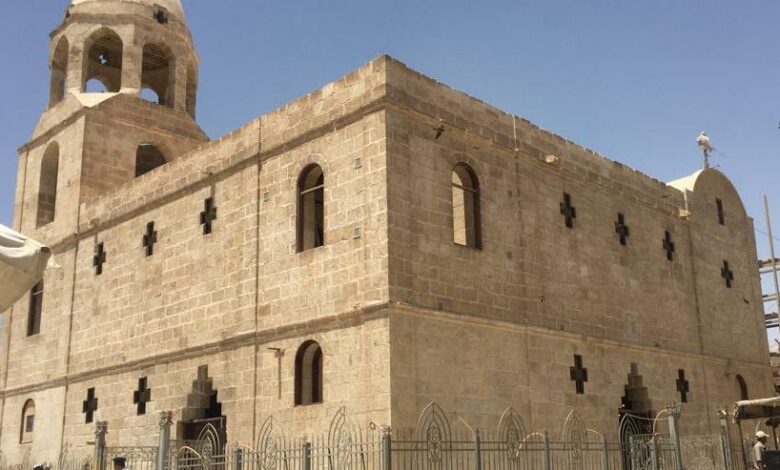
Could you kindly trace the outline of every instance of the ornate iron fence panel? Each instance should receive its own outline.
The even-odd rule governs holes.
[[[223,442],[224,435],[210,424],[205,426],[195,441],[172,441],[167,433],[160,432],[162,455],[157,447],[105,447],[105,440],[96,440],[93,456],[102,456],[104,467],[110,470],[113,457],[124,456],[131,470],[738,470],[745,467],[739,460],[743,452],[727,449],[728,437],[726,432],[721,436],[681,436],[681,446],[677,448],[678,425],[671,414],[653,419],[634,416],[621,422],[617,434],[620,438],[609,441],[605,435],[587,427],[583,419],[575,412],[570,413],[559,433],[533,432],[527,427],[521,414],[512,408],[507,408],[495,428],[489,431],[473,429],[462,419],[451,421],[442,408],[432,402],[421,413],[414,429],[397,429],[381,428],[372,423],[363,428],[342,408],[337,411],[324,434],[290,438],[281,423],[271,416],[265,420],[259,430],[254,443],[230,446]],[[57,462],[46,467],[56,470],[91,470],[91,459],[72,458],[66,446]],[[23,457],[21,464],[8,466],[0,452],[0,470],[28,470],[32,467],[29,453]]]
[[[219,432],[210,422],[202,430],[197,440],[181,447],[173,449],[170,454],[168,466],[169,470],[224,470],[228,468],[228,460],[229,450],[225,443],[221,441]]]
[[[158,447],[144,446],[136,447],[107,447],[105,452],[106,464],[105,468],[110,469],[114,468],[112,462],[115,457],[125,457],[127,467],[133,470],[156,470],[158,454]]]

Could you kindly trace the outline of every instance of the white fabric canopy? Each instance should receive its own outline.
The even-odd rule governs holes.
[[[0,224],[0,312],[7,310],[12,304],[18,300],[42,279],[44,271],[51,255],[50,249],[35,241]]]
[[[750,400],[739,401],[735,403],[735,420],[760,419],[771,418],[776,417],[780,417],[780,397],[770,397],[770,398]]]

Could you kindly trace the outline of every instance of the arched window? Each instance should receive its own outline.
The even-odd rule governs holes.
[[[320,166],[314,164],[305,168],[301,174],[298,181],[297,245],[298,252],[324,245],[324,174]]]
[[[28,443],[32,442],[35,422],[35,405],[33,400],[27,400],[23,406],[21,424],[20,439],[20,443]]]
[[[50,107],[60,102],[65,96],[67,85],[67,74],[69,54],[69,43],[66,37],[62,37],[58,43],[53,56],[51,64],[50,98],[49,103]]]
[[[322,351],[318,343],[310,340],[302,344],[296,355],[295,370],[295,405],[308,405],[318,403],[322,403],[323,399],[323,360]]]
[[[27,337],[36,335],[40,333],[43,301],[44,287],[44,281],[42,280],[31,289],[29,308],[28,312]]]
[[[456,244],[474,248],[481,248],[479,193],[479,184],[475,172],[466,163],[459,163],[454,168],[452,174],[452,203],[453,225],[453,239]]]
[[[138,146],[136,154],[136,159],[135,176],[138,177],[153,170],[158,167],[167,163],[167,161],[163,154],[153,145],[149,144],[142,144]]]
[[[44,154],[41,162],[39,182],[36,226],[40,227],[53,221],[55,217],[58,179],[59,155],[59,147],[57,143],[51,143],[46,150]]]
[[[150,88],[143,88],[140,93],[140,97],[144,100],[153,103],[160,104],[161,100],[157,92]]]
[[[197,91],[198,81],[197,70],[191,63],[187,70],[186,97],[186,110],[189,115],[194,118],[196,117],[196,111]]]
[[[105,91],[112,92],[119,92],[121,88],[121,80],[123,61],[123,42],[117,34],[108,29],[101,29],[90,37],[86,43],[84,66],[84,76],[82,89],[87,92],[98,91],[94,87],[97,81],[105,86]]]
[[[737,375],[736,377],[736,381],[739,388],[741,400],[748,400],[749,398],[748,388],[746,382],[742,376],[741,375]]]
[[[162,105],[173,106],[173,90],[175,90],[173,69],[171,62],[171,55],[167,50],[160,46],[153,44],[146,44],[143,49],[142,74],[142,88],[151,90],[157,97],[156,103]],[[142,93],[143,99],[149,99],[152,95],[147,93]]]

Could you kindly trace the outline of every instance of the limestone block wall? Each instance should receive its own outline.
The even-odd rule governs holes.
[[[688,207],[691,215],[689,221],[691,244],[689,248],[694,254],[695,285],[702,322],[702,349],[705,354],[717,355],[745,361],[759,360],[764,364],[768,363],[768,347],[764,324],[753,221],[746,213],[736,190],[726,177],[715,171],[706,171],[697,175],[690,188],[686,188]],[[731,289],[724,289],[725,281],[723,275],[724,261],[728,262],[733,278]],[[720,199],[724,224],[720,223],[717,203]]]
[[[198,367],[206,365],[227,421],[230,442],[244,442],[251,441],[254,379],[254,345],[220,350],[205,350],[196,355],[184,356],[135,369],[118,370],[71,383],[67,395],[65,429],[66,442],[70,443],[79,455],[89,456],[91,450],[85,443],[94,439],[94,424],[86,424],[82,406],[88,388],[94,388],[99,404],[93,420],[108,421],[107,446],[152,446],[158,443],[158,425],[161,411],[174,411],[174,427],[181,419],[183,410],[188,406],[187,396],[193,391],[193,381],[198,380]],[[136,407],[133,403],[133,391],[138,389],[138,381],[142,376],[147,378],[152,400],[147,406],[146,414],[138,417]]]
[[[26,452],[43,462],[55,462],[59,456],[60,444],[62,437],[63,410],[65,394],[64,386],[57,386],[23,395],[19,395],[6,398],[3,405],[2,424],[3,431],[0,446],[4,456],[8,462],[21,462]],[[21,444],[21,424],[23,408],[27,400],[33,400],[36,408],[35,421],[36,433],[32,442]]]
[[[82,202],[89,202],[102,194],[118,189],[121,185],[131,183],[135,177],[136,153],[139,145],[144,144],[154,145],[163,155],[168,162],[188,153],[202,144],[207,139],[186,113],[173,110],[124,95],[118,95],[111,99],[102,103],[88,113],[88,121],[85,127],[83,170],[81,182],[82,188]]]
[[[282,427],[289,438],[304,435],[319,437],[326,434],[333,416],[342,406],[356,424],[365,429],[371,421],[381,424],[390,424],[391,359],[390,354],[390,330],[386,310],[357,313],[348,318],[322,324],[305,332],[296,332],[294,336],[273,338],[260,343],[258,351],[257,406],[257,433],[268,417],[273,417],[277,425]],[[323,351],[323,403],[305,406],[294,406],[295,364],[296,353],[300,345],[307,340],[317,341]],[[276,356],[279,349],[281,357]]]
[[[682,402],[677,388],[678,370],[682,368],[689,383],[688,403],[683,404],[682,430],[691,434],[714,433],[718,431],[716,408],[742,399],[735,375],[743,376],[753,397],[769,396],[773,389],[766,367],[749,362],[732,361],[615,341],[593,339],[584,334],[554,332],[547,329],[413,308],[396,308],[391,314],[392,423],[395,428],[414,427],[420,410],[434,400],[447,412],[453,427],[461,417],[473,427],[494,431],[504,410],[511,405],[524,417],[526,426],[534,431],[561,432],[568,413],[575,409],[588,426],[616,438],[622,400],[634,363],[655,413],[674,402]],[[581,355],[588,376],[583,395],[578,395],[570,374],[574,354]]]
[[[201,188],[184,197],[80,241],[75,294],[70,372],[76,374],[176,351],[211,344],[253,330],[255,323],[255,267],[256,263],[255,216],[257,173],[255,169],[247,168],[211,186]],[[212,234],[204,235],[200,220],[205,198],[213,197],[218,210],[218,219],[213,222]],[[155,222],[158,239],[153,257],[146,257],[142,241],[148,222]],[[101,276],[96,276],[93,261],[97,242],[104,244],[107,259]]]
[[[749,251],[753,241],[748,236],[715,238],[706,242],[711,250],[740,260],[736,268],[747,281],[728,290],[719,272],[722,261],[711,256],[697,260],[708,264],[708,272],[694,266],[691,236],[696,227],[680,216],[685,204],[682,192],[602,158],[391,62],[388,74],[388,94],[399,106],[388,112],[388,154],[391,299],[428,308],[499,319],[602,338],[693,353],[702,352],[701,332],[718,329],[725,332],[736,322],[755,339],[764,332],[758,323],[762,311],[753,299],[760,293],[756,277],[750,275],[755,258]],[[479,177],[483,244],[481,251],[453,244],[450,171],[459,162],[469,163]],[[711,312],[696,302],[703,294],[694,279],[709,290],[730,296],[728,321],[713,324]],[[572,229],[566,227],[560,209],[564,193],[569,193],[578,213]],[[733,357],[733,342],[715,342],[706,352],[724,358]],[[621,245],[614,226],[621,212],[630,230],[626,245]],[[752,347],[737,357],[763,364],[767,362],[766,352]],[[676,244],[673,262],[668,260],[662,241],[667,230]],[[751,227],[746,218],[734,218],[741,234],[748,234]],[[733,206],[741,203],[735,194],[722,196]],[[436,140],[434,129],[443,121],[445,132]]]
[[[384,117],[382,113],[374,113],[355,123],[313,140],[283,154],[264,161],[259,178],[260,205],[259,220],[260,233],[259,300],[263,313],[260,318],[260,328],[265,329],[310,321],[387,301],[387,244],[384,134]],[[320,165],[324,173],[324,245],[301,253],[296,250],[297,183],[303,168],[312,163]]]
[[[47,244],[53,244],[74,233],[77,226],[79,206],[81,196],[79,184],[82,170],[83,141],[85,132],[85,118],[81,117],[71,125],[57,130],[46,139],[37,141],[31,146],[20,153],[20,165],[17,179],[17,208],[15,214],[15,228]],[[42,158],[51,144],[56,144],[59,148],[59,163],[57,183],[57,192],[54,221],[40,228],[36,227],[37,218],[38,192],[40,181]]]

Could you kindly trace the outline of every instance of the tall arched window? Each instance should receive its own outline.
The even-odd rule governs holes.
[[[123,43],[120,37],[111,30],[104,28],[92,35],[85,44],[84,76],[82,88],[85,92],[99,91],[92,84],[96,81],[103,85],[106,92],[119,92],[121,88],[121,79],[123,63]]]
[[[318,343],[310,340],[302,344],[296,355],[295,370],[295,405],[308,405],[323,402],[323,360],[322,351]]]
[[[58,43],[53,56],[51,64],[50,98],[49,103],[50,107],[60,102],[65,96],[67,85],[67,74],[69,54],[69,43],[66,37],[62,37]]]
[[[742,376],[741,375],[737,375],[736,377],[736,381],[739,388],[741,400],[748,400],[749,398],[748,388],[746,382]]]
[[[153,170],[158,167],[167,163],[167,161],[163,154],[153,145],[149,144],[142,144],[137,147],[135,174],[138,177]]]
[[[479,184],[476,175],[469,165],[459,162],[454,168],[452,174],[452,203],[453,225],[453,239],[456,244],[474,248],[481,248],[479,193]]]
[[[20,443],[28,443],[32,442],[35,422],[35,405],[33,400],[27,400],[23,406],[21,424],[20,439]]]
[[[314,164],[305,168],[301,174],[298,181],[297,228],[297,248],[299,252],[324,245],[324,174],[320,166]]]
[[[29,308],[28,312],[27,337],[36,335],[40,333],[43,301],[44,289],[44,281],[42,280],[31,289]]]
[[[39,182],[36,226],[40,227],[53,221],[55,217],[58,179],[59,155],[59,147],[57,143],[51,143],[46,150],[44,154],[41,162]]]
[[[166,48],[153,44],[146,44],[143,49],[142,74],[142,88],[152,90],[157,98],[157,103],[161,105],[173,106],[173,90],[175,90],[173,69],[171,62],[171,55]],[[145,95],[141,95],[147,99]]]
[[[194,118],[196,117],[196,112],[197,90],[198,83],[197,68],[192,64],[190,64],[187,70],[186,95],[186,110],[189,115]]]

